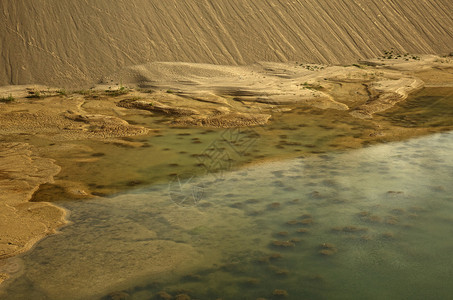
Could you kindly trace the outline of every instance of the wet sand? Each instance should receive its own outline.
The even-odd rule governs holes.
[[[265,127],[285,120],[285,112],[294,111],[301,108],[326,111],[328,115],[340,115],[344,122],[357,120],[362,127],[360,136],[344,136],[334,141],[340,149],[362,147],[364,140],[368,143],[404,139],[438,131],[451,130],[450,125],[409,128],[392,124],[384,112],[403,102],[409,95],[425,86],[451,88],[453,80],[453,62],[451,58],[424,56],[419,59],[402,57],[392,59],[377,59],[350,66],[333,66],[268,63],[244,67],[230,67],[207,65],[172,63],[155,63],[129,69],[111,76],[112,85],[101,85],[89,90],[71,91],[40,86],[0,87],[0,97],[7,99],[10,95],[15,101],[0,101],[0,135],[3,141],[0,145],[0,183],[2,190],[0,197],[0,260],[23,253],[44,237],[57,231],[65,222],[65,211],[42,199],[38,202],[28,202],[53,181],[60,172],[71,174],[65,179],[58,179],[59,192],[71,199],[88,199],[98,197],[87,183],[76,180],[77,176],[55,164],[55,157],[84,152],[86,155],[70,157],[74,164],[89,164],[98,161],[102,155],[89,144],[99,141],[109,145],[128,149],[146,147],[146,142],[126,138],[159,135],[152,124],[133,124],[127,121],[132,116],[139,116],[158,121],[160,127],[229,128],[255,126]],[[0,282],[7,278],[5,266],[0,265]],[[163,65],[166,72],[155,73],[156,68],[162,70]],[[258,159],[243,163],[255,163]],[[197,72],[189,72],[195,68]]]

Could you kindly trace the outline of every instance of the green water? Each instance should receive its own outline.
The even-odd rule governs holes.
[[[95,194],[100,196],[110,195],[137,187],[167,182],[180,174],[200,175],[220,171],[233,170],[244,165],[261,161],[303,156],[326,152],[350,147],[342,145],[340,140],[349,137],[357,142],[351,147],[360,147],[363,141],[363,130],[372,127],[369,122],[351,119],[346,112],[301,107],[285,113],[275,113],[272,122],[268,125],[249,128],[233,129],[170,128],[163,122],[171,120],[165,117],[130,115],[124,118],[130,122],[152,128],[149,136],[128,137],[121,139],[128,143],[135,143],[137,146],[103,141],[67,141],[64,151],[55,151],[55,142],[30,137],[25,141],[40,147],[45,147],[62,169],[55,179],[82,182]],[[35,194],[34,201],[54,201],[60,197],[60,187]]]
[[[173,295],[184,292],[195,299],[233,299],[280,298],[272,295],[275,289],[287,290],[287,299],[446,299],[450,297],[453,281],[452,244],[450,238],[453,231],[453,193],[451,182],[453,175],[453,133],[444,133],[404,142],[375,146],[363,149],[265,164],[225,174],[220,179],[208,174],[189,182],[190,187],[202,186],[204,190],[192,206],[177,206],[171,196],[172,184],[157,185],[98,201],[63,203],[71,212],[72,225],[63,229],[62,234],[50,237],[43,241],[30,253],[24,256],[25,272],[8,287],[6,299],[96,299],[120,289],[134,299],[153,299],[158,292],[164,290]],[[192,261],[158,274],[146,273],[156,263],[153,243],[164,241],[174,243],[161,245],[169,264],[183,252],[186,260]],[[291,241],[289,247],[275,246],[274,241]],[[331,249],[332,255],[320,254],[323,249]],[[278,258],[269,257],[278,252]]]
[[[61,234],[51,236],[40,242],[30,253],[9,260],[8,270],[13,277],[0,293],[1,299],[160,299],[158,293],[164,291],[172,295],[185,294],[194,299],[445,299],[451,298],[453,282],[452,244],[450,239],[453,232],[453,131],[401,142],[381,144],[347,151],[336,140],[355,135],[360,140],[363,129],[370,125],[364,121],[343,122],[345,112],[323,111],[302,107],[269,126],[239,130],[170,129],[144,117],[130,116],[136,123],[146,124],[156,130],[152,136],[126,140],[142,142],[146,147],[131,148],[98,142],[89,142],[88,146],[103,154],[95,163],[73,162],[62,157],[56,162],[70,167],[58,176],[82,180],[103,198],[71,202],[55,194],[49,194],[56,204],[68,209],[70,224],[61,230]],[[427,114],[426,122],[449,122],[451,111],[445,97],[422,92],[386,115],[396,124],[411,127],[414,119],[423,126],[421,118]],[[92,152],[73,153],[76,158],[92,157]],[[251,162],[250,166],[237,168]],[[268,158],[280,158],[272,162]]]

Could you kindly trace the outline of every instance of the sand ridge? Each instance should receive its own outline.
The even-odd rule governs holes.
[[[333,2],[329,0],[299,0],[295,1],[273,0],[258,1],[228,0],[211,1],[207,0],[168,1],[150,0],[116,1],[114,6],[107,0],[85,1],[16,0],[0,2],[0,44],[3,52],[0,58],[0,85],[17,84],[39,84],[62,86],[73,86],[88,85],[102,81],[104,77],[125,67],[157,61],[204,63],[230,65],[246,65],[261,61],[337,64],[352,63],[360,59],[375,57],[394,47],[397,51],[424,54],[446,54],[453,50],[453,18],[449,12],[453,11],[453,3],[448,0],[381,1],[377,0],[342,0]]]

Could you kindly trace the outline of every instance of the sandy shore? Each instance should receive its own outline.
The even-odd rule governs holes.
[[[92,89],[73,92],[40,86],[13,86],[0,88],[0,136],[3,140],[0,144],[0,226],[0,260],[23,253],[44,237],[57,232],[58,228],[65,224],[65,211],[47,202],[29,202],[35,192],[45,183],[52,183],[60,168],[52,158],[52,151],[70,151],[71,147],[84,147],[79,141],[95,140],[135,147],[137,142],[129,142],[118,138],[151,134],[152,129],[130,124],[123,119],[125,115],[134,114],[153,116],[167,115],[167,126],[211,127],[222,128],[264,125],[273,121],[273,114],[277,111],[286,111],[296,107],[314,107],[328,110],[348,112],[350,118],[367,120],[376,127],[385,126],[382,118],[374,118],[374,114],[387,110],[424,86],[453,87],[453,59],[449,57],[427,56],[412,58],[403,57],[365,61],[351,66],[331,66],[289,63],[264,63],[247,66],[221,66],[204,64],[174,63],[154,63],[132,67],[111,76],[108,80],[112,85],[101,85]],[[64,182],[64,192],[76,199],[81,199],[94,197],[88,188],[80,182]],[[406,131],[402,134],[400,128],[389,127],[381,132],[371,132],[369,136],[387,134],[406,138],[429,131]],[[53,144],[56,150],[48,151],[39,147],[39,141]],[[0,283],[7,278],[6,267],[0,264]]]

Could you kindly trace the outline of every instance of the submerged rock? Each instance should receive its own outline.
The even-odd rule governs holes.
[[[324,243],[320,245],[320,248],[319,253],[325,256],[330,256],[335,254],[339,251],[338,250],[334,244],[328,243]]]
[[[118,292],[113,292],[106,296],[105,299],[108,300],[125,300],[130,299],[130,295],[125,292],[120,291]]]
[[[279,232],[275,235],[282,236],[288,236],[289,233],[286,231],[282,231],[280,232]]]
[[[282,206],[281,205],[279,202],[276,202],[272,203],[268,205],[268,209],[278,209]]]
[[[277,247],[288,248],[295,247],[295,243],[294,243],[290,241],[274,241],[273,243],[272,241],[272,245]]]
[[[343,227],[336,227],[332,228],[332,231],[337,232],[342,232],[353,233],[364,232],[368,231],[368,228],[353,226],[345,226]]]
[[[287,291],[282,289],[275,289],[272,294],[274,295],[272,296],[283,297],[288,297],[289,295]]]
[[[156,296],[156,299],[161,300],[170,300],[174,297],[172,295],[164,291],[160,291]]]
[[[178,294],[180,295],[176,295],[174,299],[175,300],[191,300],[191,297],[189,295],[185,294]]]

